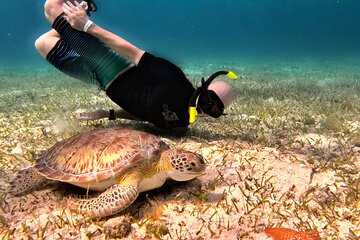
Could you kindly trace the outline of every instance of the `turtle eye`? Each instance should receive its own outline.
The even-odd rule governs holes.
[[[203,157],[202,156],[202,155],[196,153],[196,154],[198,157],[198,159],[201,164],[205,164],[205,161]],[[195,162],[194,164],[196,165]],[[192,163],[193,163],[193,162],[192,161]]]

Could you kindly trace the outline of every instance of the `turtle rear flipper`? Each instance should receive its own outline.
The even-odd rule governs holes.
[[[131,205],[135,200],[139,194],[139,190],[138,186],[125,186],[118,184],[109,188],[104,192],[98,195],[97,197],[89,199],[69,199],[68,205],[71,209],[77,212],[88,216],[92,218],[103,217],[111,215],[119,212]]]
[[[21,196],[43,187],[49,184],[54,181],[49,180],[46,178],[37,173],[35,169],[33,167],[29,167],[18,172],[16,176],[10,183],[8,193],[14,196]]]

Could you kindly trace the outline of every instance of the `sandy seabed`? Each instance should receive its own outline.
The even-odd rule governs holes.
[[[0,185],[0,239],[109,239],[114,238],[137,239],[271,239],[263,232],[266,226],[285,227],[301,231],[313,229],[318,231],[322,239],[359,239],[360,232],[360,65],[353,61],[333,62],[304,60],[299,62],[238,64],[239,63],[192,65],[184,68],[188,77],[198,84],[202,76],[221,69],[232,70],[240,77],[237,81],[228,80],[236,90],[236,100],[220,119],[201,118],[185,132],[179,131],[167,132],[158,130],[145,123],[117,120],[113,121],[103,120],[80,122],[75,118],[79,112],[117,107],[95,87],[67,77],[52,69],[34,69],[25,67],[21,69],[0,68]],[[64,205],[67,197],[80,189],[64,184],[44,189],[22,197],[12,197],[7,194],[8,184],[18,170],[31,165],[37,155],[58,141],[85,131],[106,127],[123,127],[146,131],[159,135],[172,147],[188,149],[202,154],[207,162],[207,169],[203,175],[190,182],[176,182],[170,180],[161,188],[141,194],[134,204],[119,214],[107,218],[91,220],[67,210]]]

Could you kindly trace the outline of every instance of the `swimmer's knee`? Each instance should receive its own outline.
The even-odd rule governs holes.
[[[52,23],[58,15],[59,16],[62,12],[62,5],[64,1],[62,0],[47,0],[44,5],[44,10],[45,16],[50,23],[52,24]]]
[[[40,54],[44,56],[45,54],[45,57],[47,53],[45,53],[46,38],[45,34],[43,35],[42,35],[38,38],[36,39],[34,44],[35,48]]]
[[[50,51],[55,45],[59,39],[58,37],[52,36],[49,32],[42,35],[38,38],[35,41],[34,45],[37,51],[45,58]]]
[[[55,6],[56,7],[55,3],[52,1],[47,0],[46,2],[45,0],[44,7],[44,12],[46,16],[51,15],[52,11],[52,8],[53,10]]]

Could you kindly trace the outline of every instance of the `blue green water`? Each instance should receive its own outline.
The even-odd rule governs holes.
[[[142,0],[138,1],[128,0],[96,0],[99,11],[93,14],[92,19],[100,25],[122,36],[136,45],[146,50],[179,62],[194,61],[203,62],[216,61],[223,62],[236,61],[279,59],[325,58],[330,59],[355,58],[360,56],[360,0],[354,0],[215,0],[194,0],[190,1],[166,0]],[[0,39],[0,66],[46,66],[46,62],[38,55],[33,46],[35,39],[50,28],[43,15],[43,5],[45,1],[23,1],[1,0],[0,5],[2,12],[0,19],[1,30]]]

